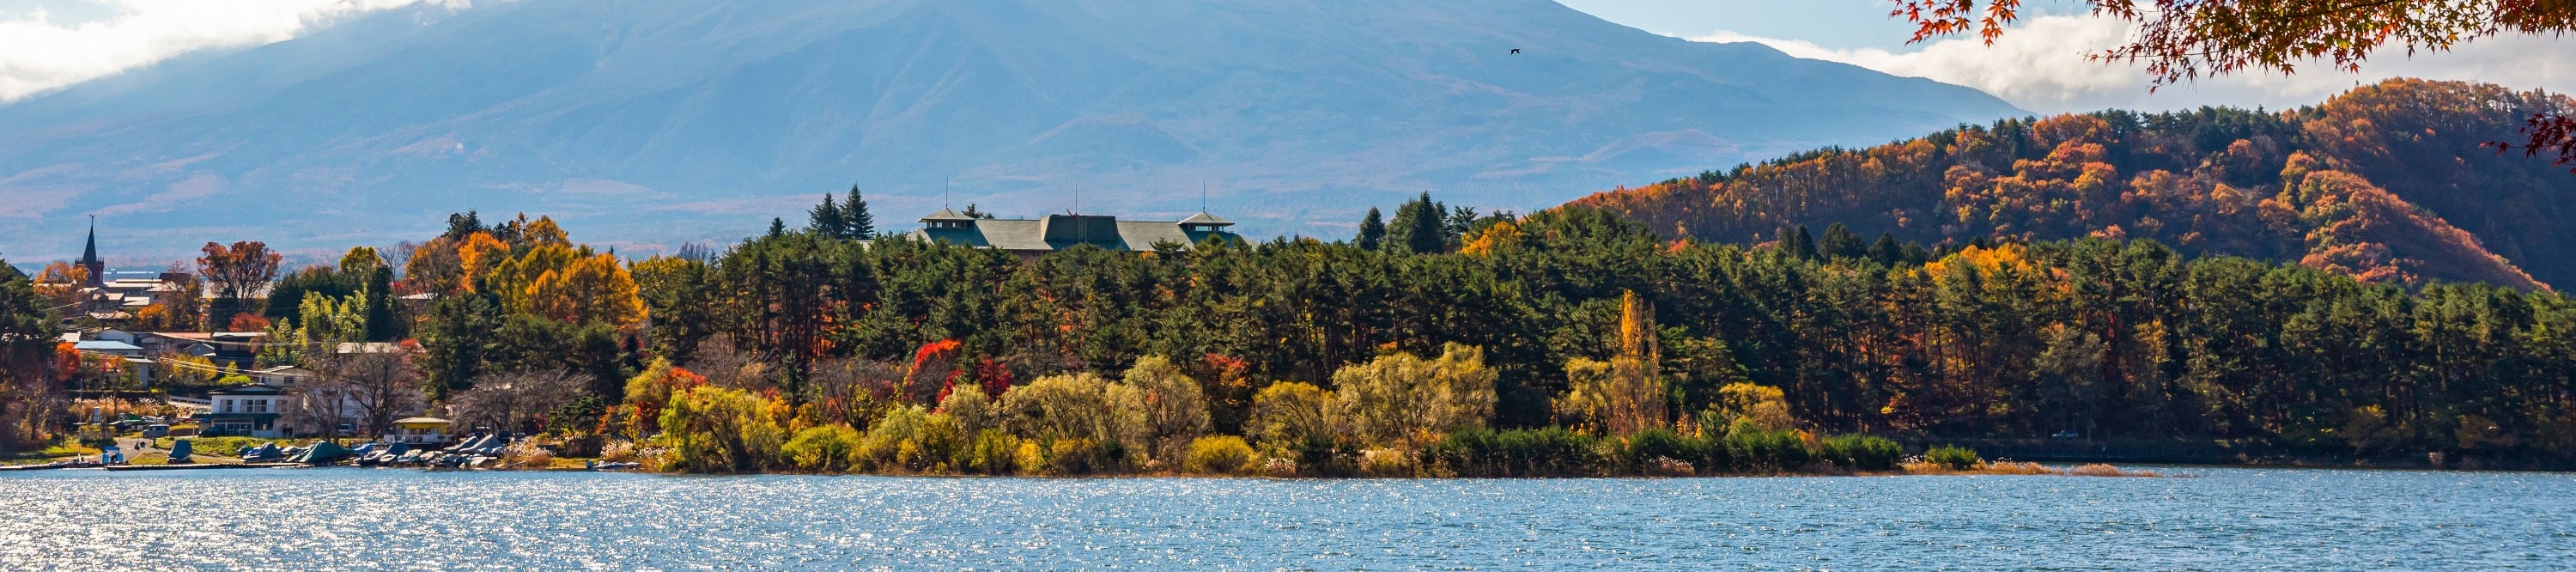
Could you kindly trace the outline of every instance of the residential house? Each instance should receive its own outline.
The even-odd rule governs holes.
[[[283,365],[241,372],[258,384],[290,389],[300,382],[315,378],[316,373],[299,367]]]
[[[141,344],[151,355],[184,354],[205,358],[217,365],[245,369],[254,364],[260,344],[266,340],[266,332],[150,332],[138,334]]]
[[[173,354],[184,354],[205,358],[215,367],[246,367],[255,361],[257,344],[266,334],[258,332],[130,332],[113,328],[84,334],[65,334],[66,341],[72,342],[76,351],[113,357],[123,360],[141,386],[150,387],[154,380],[174,368],[204,366],[189,366],[166,360]]]
[[[196,416],[201,422],[201,436],[241,436],[267,438],[284,437],[278,422],[286,405],[285,388],[255,384],[220,389],[209,392],[208,396],[211,406],[207,412]]]
[[[74,349],[79,352],[102,354],[123,357],[140,357],[144,355],[144,348],[124,341],[110,340],[87,340],[74,343]]]
[[[202,420],[202,434],[209,436],[243,436],[267,438],[332,435],[360,435],[366,411],[348,390],[324,386],[298,391],[289,387],[260,383],[223,388],[209,392],[203,412],[192,416]],[[316,407],[313,400],[326,400],[329,408]]]

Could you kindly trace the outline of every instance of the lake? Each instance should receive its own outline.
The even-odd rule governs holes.
[[[0,474],[0,568],[200,570],[303,568],[484,569],[1262,569],[1779,569],[2565,569],[2576,564],[2576,474],[2214,468],[2169,469],[2191,478],[1920,477],[1496,480],[1039,479],[762,476],[696,477],[593,473],[444,472],[345,468],[125,473],[74,470]]]

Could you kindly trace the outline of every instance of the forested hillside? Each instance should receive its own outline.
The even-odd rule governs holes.
[[[2353,90],[2317,106],[2277,112],[2208,108],[2192,112],[2149,114],[2115,111],[1970,126],[1867,149],[1827,149],[1638,188],[1599,193],[1572,204],[1610,210],[1670,235],[1729,242],[1772,240],[1787,228],[1841,223],[1865,237],[1885,233],[1897,239],[1936,243],[1992,236],[2022,239],[2150,238],[2191,254],[2226,254],[2289,262],[2353,276],[2367,283],[2419,285],[2432,281],[2479,281],[2529,290],[2576,282],[2576,235],[2566,218],[2576,214],[2576,176],[2543,159],[2496,152],[2482,143],[2509,140],[2536,110],[2576,108],[2567,97],[2479,84],[2398,79]]]
[[[811,233],[781,232],[750,239],[709,260],[657,258],[632,265],[652,322],[648,347],[695,371],[739,369],[736,350],[772,365],[753,391],[776,391],[791,405],[916,378],[908,403],[928,403],[946,378],[953,385],[1008,383],[1071,372],[1116,372],[1157,356],[1169,357],[1204,387],[1217,432],[1235,432],[1263,391],[1288,380],[1341,388],[1340,370],[1399,352],[1436,357],[1463,343],[1493,370],[1491,424],[1506,427],[1576,426],[1612,433],[1591,410],[1647,410],[1647,427],[1729,409],[1729,386],[1776,390],[1794,424],[1823,431],[1954,437],[2039,437],[2067,430],[2110,439],[2243,438],[2335,454],[2403,457],[2431,449],[2503,457],[2562,458],[2576,449],[2576,404],[2569,403],[2576,311],[2564,295],[2475,285],[2374,286],[2321,270],[2220,256],[2192,258],[2149,241],[1983,242],[1939,249],[1885,240],[1871,246],[1845,232],[1785,249],[1673,243],[1632,222],[1580,207],[1523,216],[1434,216],[1455,210],[1418,198],[1385,224],[1391,231],[1347,244],[1297,240],[1142,254],[1081,248],[1022,263],[1001,252],[906,240],[881,240],[868,247]],[[1641,387],[1603,387],[1599,365],[1627,358],[1655,364]],[[925,355],[950,361],[936,378],[920,375]],[[471,337],[424,340],[434,351]]]

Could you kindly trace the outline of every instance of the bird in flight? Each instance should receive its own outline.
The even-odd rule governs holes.
[[[1521,53],[1522,49],[1514,48],[1510,49],[1509,53],[1513,55],[1517,55]]]

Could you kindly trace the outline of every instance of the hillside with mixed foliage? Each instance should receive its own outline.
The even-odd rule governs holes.
[[[2576,108],[2567,97],[2480,84],[2399,79],[2354,89],[2317,106],[2276,112],[2216,108],[2157,114],[2112,111],[1970,126],[1866,149],[1826,149],[1696,177],[1595,194],[1572,204],[1609,210],[1665,233],[1715,241],[1769,241],[1790,228],[1838,223],[1863,236],[1887,234],[1900,241],[1965,242],[1981,236],[2036,240],[2089,237],[2154,239],[2188,254],[2225,254],[2288,262],[2356,277],[2366,283],[2418,286],[2433,281],[2478,281],[2530,290],[2576,282],[2576,232],[2565,221],[2576,212],[2576,178],[2544,159],[2496,152],[2485,143],[2510,140],[2534,112]]]

